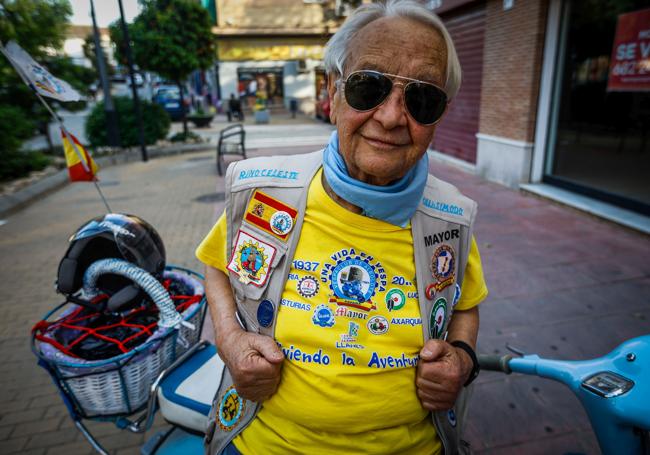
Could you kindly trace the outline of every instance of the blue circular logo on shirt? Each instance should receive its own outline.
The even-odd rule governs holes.
[[[334,313],[327,305],[321,304],[316,307],[312,318],[312,322],[316,325],[323,327],[332,327],[335,322]]]
[[[356,259],[348,259],[338,263],[332,271],[331,280],[332,289],[338,298],[351,300],[355,300],[362,304],[374,295],[376,284],[376,275],[374,270],[366,261]]]

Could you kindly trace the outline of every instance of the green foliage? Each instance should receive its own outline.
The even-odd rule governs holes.
[[[184,142],[190,142],[199,143],[203,142],[202,136],[190,131],[186,133],[184,132],[180,132],[176,133],[170,137],[169,141],[173,143]]]
[[[40,170],[47,166],[51,159],[41,153],[31,152],[23,152],[19,151],[22,141],[28,138],[34,133],[36,125],[30,118],[26,116],[23,110],[18,107],[7,105],[0,105],[0,160],[2,164],[0,167],[0,181],[22,177],[34,170]]]
[[[68,19],[72,12],[68,0],[0,0],[0,41],[5,43],[10,40],[14,40],[37,61],[46,54],[46,47],[57,49],[62,45],[65,35]]]
[[[98,79],[99,71],[97,60],[97,55],[95,47],[94,36],[90,33],[85,39],[82,47],[84,55],[91,63],[96,74]],[[106,55],[106,51],[102,45],[102,56],[108,76],[114,75],[115,71],[112,65],[107,62]]]
[[[154,72],[167,79],[178,82],[184,80],[196,69],[207,69],[212,63],[215,56],[214,36],[211,31],[211,21],[208,11],[194,0],[142,0],[143,9],[129,27],[129,33],[133,46],[134,60],[141,69]],[[116,45],[116,57],[119,62],[124,61],[122,32],[117,22],[110,26],[111,38]]]
[[[142,117],[144,130],[144,137],[146,144],[154,144],[157,140],[164,139],[168,134],[171,122],[167,113],[161,106],[141,100]],[[117,115],[122,146],[129,147],[139,145],[137,124],[132,99],[127,97],[116,97],[114,101]],[[103,104],[99,103],[94,107],[86,122],[86,133],[91,144],[96,147],[109,145],[107,134],[107,123]]]
[[[0,105],[0,159],[4,167],[5,161],[5,155],[17,152],[22,142],[32,136],[37,126],[35,122],[27,116],[23,110],[19,107],[8,105]]]
[[[14,40],[37,61],[43,64],[56,76],[65,80],[85,94],[88,83],[92,79],[85,68],[74,65],[70,59],[62,57],[51,57],[48,50],[61,48],[66,32],[68,19],[72,12],[68,0],[0,0],[0,39],[3,43]],[[21,155],[17,155],[21,142],[30,137],[38,127],[43,132],[50,116],[32,92],[24,83],[4,56],[0,56],[0,142],[0,153],[4,167],[10,166],[8,156],[16,157],[14,162],[18,168],[25,159],[32,160]],[[66,109],[73,110],[83,107],[84,103],[65,103]],[[53,106],[59,104],[51,100]]]
[[[0,167],[0,181],[6,181],[27,176],[30,172],[42,170],[52,162],[52,157],[46,155],[40,152],[23,152],[19,151],[8,154],[3,154],[3,163]]]

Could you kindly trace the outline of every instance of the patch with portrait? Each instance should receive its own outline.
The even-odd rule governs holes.
[[[225,431],[231,431],[241,418],[245,410],[245,401],[239,396],[237,391],[234,386],[231,386],[223,393],[219,401],[218,418],[220,427]]]
[[[265,242],[242,230],[240,230],[237,235],[235,246],[230,260],[227,269],[239,276],[239,281],[245,284],[251,284],[260,287],[266,283],[269,273],[270,266],[276,253],[276,248]]]
[[[455,277],[455,253],[451,246],[445,244],[438,247],[433,254],[430,265],[433,277],[437,280],[435,287],[438,292],[450,285],[453,284]]]

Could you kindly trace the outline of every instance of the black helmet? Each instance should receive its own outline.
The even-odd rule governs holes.
[[[117,258],[126,260],[145,270],[154,276],[160,278],[165,266],[165,249],[161,238],[152,226],[137,216],[125,214],[111,213],[95,218],[83,224],[70,239],[70,244],[66,253],[59,265],[57,283],[57,288],[62,294],[71,295],[82,287],[83,275],[88,267],[97,260],[107,258]],[[124,278],[114,275],[107,275],[98,285],[111,294],[121,289],[130,282]]]

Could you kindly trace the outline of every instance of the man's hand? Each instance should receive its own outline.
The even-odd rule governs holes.
[[[226,334],[217,337],[218,352],[231,373],[237,392],[244,398],[255,402],[259,402],[269,398],[277,389],[280,380],[282,364],[284,357],[274,340],[267,336],[247,332],[237,327]]]
[[[448,410],[452,408],[461,389],[472,371],[472,361],[469,355],[461,349],[456,348],[447,342],[436,339],[432,339],[427,341],[420,353],[420,359],[418,363],[416,378],[417,393],[423,407],[430,411]]]

